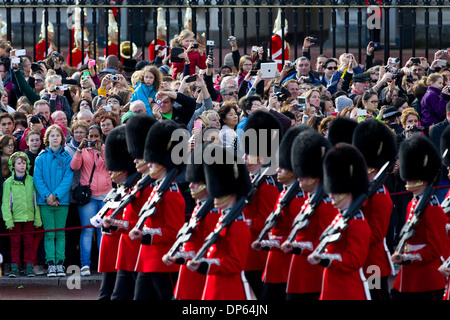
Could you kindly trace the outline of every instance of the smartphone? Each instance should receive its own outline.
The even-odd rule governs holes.
[[[200,46],[198,45],[200,44],[196,43],[192,45],[192,48],[197,48]]]
[[[191,76],[186,79],[186,83],[195,82],[196,80],[197,75],[193,75]]]
[[[11,59],[11,63],[15,64],[19,64],[21,63],[21,59],[18,57],[14,57]]]
[[[207,40],[206,45],[211,47],[212,46],[216,45],[215,44],[214,40]]]
[[[86,144],[88,148],[96,147],[95,146],[95,141],[87,141]]]
[[[89,60],[88,65],[91,66],[95,66],[96,65],[96,61],[94,60]]]
[[[57,88],[62,91],[68,90],[68,86],[66,85],[61,85],[63,86],[58,86]]]
[[[182,54],[184,51],[184,49],[180,47],[175,47],[171,49],[171,56],[170,58],[171,62],[175,62],[180,63],[184,61],[183,59],[178,57],[178,55]]]
[[[357,115],[358,117],[367,115],[367,110],[363,109],[358,109],[357,111]]]
[[[88,71],[84,71],[83,74],[83,79],[89,78],[90,76],[90,72]]]
[[[15,56],[17,57],[26,55],[26,50],[24,49],[19,49],[21,50],[16,50],[15,52]]]
[[[411,62],[414,64],[420,64],[420,58],[411,58]]]
[[[378,47],[378,43],[376,42],[372,42],[370,45],[370,47],[377,48]]]
[[[318,39],[316,38],[310,38],[310,43],[313,44],[317,43],[318,41]]]
[[[105,111],[112,111],[112,107],[110,105],[106,105],[102,107]]]
[[[255,76],[257,75],[258,71],[259,70],[251,70],[250,73],[250,75]]]

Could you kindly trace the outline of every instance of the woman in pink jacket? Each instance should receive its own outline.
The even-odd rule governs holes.
[[[111,178],[105,164],[101,128],[97,125],[92,125],[89,129],[88,134],[88,138],[82,140],[71,162],[71,166],[72,170],[80,170],[81,175],[80,180],[80,185],[89,185],[92,192],[90,201],[85,205],[78,207],[80,217],[81,225],[86,226],[90,225],[90,219],[102,208],[104,204],[103,200],[107,194],[112,188],[112,183]],[[86,276],[90,275],[90,258],[91,254],[92,240],[94,233],[94,228],[85,228],[81,230],[80,244],[81,266],[81,275]],[[97,233],[97,245],[100,245],[102,233],[100,228],[95,228]],[[92,180],[90,180],[92,173]]]

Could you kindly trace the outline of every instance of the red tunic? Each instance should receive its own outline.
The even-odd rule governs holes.
[[[180,267],[178,279],[174,292],[174,298],[182,300],[200,300],[203,292],[206,279],[206,275],[190,271],[185,264]],[[214,207],[198,225],[196,231],[195,229],[190,240],[184,244],[182,251],[187,252],[192,252],[195,254],[202,246],[206,237],[212,232],[220,216],[220,211]],[[191,216],[191,220],[195,218],[197,211],[201,208],[201,203],[195,207]]]
[[[365,300],[370,299],[370,295],[366,279],[365,279],[362,268],[366,260],[369,249],[370,235],[370,227],[361,212],[348,221],[348,227],[342,233],[341,238],[337,241],[329,244],[325,253],[334,254],[339,254],[342,261],[333,260],[324,272],[322,290],[320,300]],[[332,223],[335,224],[341,216],[339,212]]]
[[[148,51],[149,49],[149,61],[153,61],[155,60],[154,49],[154,41],[152,41],[149,46]],[[164,46],[166,46],[167,45],[165,40],[157,38],[157,45]],[[167,48],[166,54],[169,52],[169,48]],[[165,56],[164,54],[163,59],[164,59],[166,55]]]
[[[151,244],[147,245],[141,244],[137,261],[135,271],[147,273],[152,272],[178,272],[179,266],[175,264],[168,266],[162,261],[162,257],[169,251],[172,245],[176,241],[176,236],[179,230],[183,226],[185,219],[184,213],[185,211],[185,201],[175,182],[173,182],[167,191],[163,196],[160,203],[158,204],[156,213],[145,221],[144,229],[147,228],[158,230],[159,234],[153,234]],[[149,202],[155,192],[158,188],[155,188],[149,198]]]
[[[370,226],[371,233],[369,253],[363,269],[366,277],[373,275],[373,271],[369,270],[370,266],[378,266],[380,269],[380,277],[386,277],[394,274],[393,265],[390,258],[390,252],[386,245],[385,238],[390,222],[390,218],[393,207],[393,203],[387,189],[383,186],[365,203],[362,209],[365,218]]]
[[[196,51],[190,51],[188,54],[190,65],[190,75],[192,75],[196,73],[196,66],[200,69],[205,69],[207,68],[206,63],[206,53],[203,53],[203,55],[201,55]],[[173,69],[173,73],[172,77],[175,79],[177,78],[177,74],[179,73],[183,74],[184,66],[184,61],[182,62],[173,62],[172,65]]]
[[[287,254],[280,250],[280,246],[286,239],[290,232],[293,221],[298,213],[299,213],[306,199],[305,193],[300,188],[299,191],[291,201],[288,206],[283,209],[281,214],[277,220],[275,227],[270,231],[269,238],[271,240],[278,240],[280,245],[271,247],[268,256],[262,278],[263,282],[268,283],[287,283],[291,259],[292,258],[291,254]],[[283,191],[280,193],[275,207],[287,191],[287,187],[285,186]]]
[[[98,272],[117,272],[116,266],[117,256],[119,244],[121,233],[113,231],[112,230],[109,234],[105,233],[102,234],[101,242],[99,252],[99,257]],[[106,213],[105,217],[108,217],[115,209],[111,209]]]
[[[43,60],[47,57],[54,51],[57,49],[52,41],[48,41],[47,44],[47,48],[46,50],[45,41],[46,43],[45,39],[41,39],[36,45],[35,47],[36,51],[36,57],[35,61],[38,61]]]
[[[135,198],[124,210],[122,216],[117,218],[130,222],[128,230],[118,229],[121,234],[119,245],[116,267],[118,270],[129,271],[134,271],[140,247],[140,241],[136,240],[131,240],[128,233],[136,224],[139,218],[138,214],[154,188],[155,184],[150,184],[149,186],[137,193]]]
[[[284,50],[282,47],[282,41],[280,33],[277,33],[272,36],[272,51],[271,49],[272,56],[272,60],[277,63],[278,71],[279,69],[280,73],[283,67],[282,62],[283,53],[284,55],[284,62],[289,61],[290,57],[290,49],[289,45],[286,40],[286,36],[284,39]]]
[[[108,55],[114,55],[120,58],[119,53],[119,47],[117,42],[108,41]],[[106,49],[105,47],[104,52],[105,58],[106,56]]]
[[[394,283],[394,288],[400,292],[419,292],[432,291],[444,289],[446,282],[445,277],[439,273],[438,269],[442,263],[448,256],[448,251],[445,227],[447,219],[436,197],[434,195],[415,228],[415,233],[413,237],[407,241],[407,249],[405,249],[405,253],[417,255],[409,264],[402,264]],[[418,201],[417,196],[408,204],[407,211],[407,222],[413,217],[413,212]]]
[[[89,55],[87,51],[85,51],[84,56],[84,61],[82,58],[81,48],[74,48],[72,51],[72,61],[69,54],[68,59],[68,65],[69,65],[78,69],[80,69],[82,65],[87,64],[88,64],[89,58],[90,60]]]
[[[302,244],[303,249],[300,255],[294,254],[292,256],[288,278],[287,289],[287,293],[316,293],[321,291],[324,267],[317,265],[312,265],[307,261],[307,257],[318,244],[320,236],[327,226],[331,224],[338,211],[332,204],[330,199],[327,195],[322,201],[310,218],[308,226],[298,232],[295,241]],[[310,198],[305,201],[304,207],[305,209],[309,206]]]
[[[207,274],[202,300],[245,300],[249,298],[244,282],[244,269],[250,245],[251,234],[248,225],[243,221],[243,217],[241,216],[222,231],[216,242],[210,248],[207,254],[207,259],[216,259],[217,263],[211,263]],[[220,218],[218,223],[220,225]]]
[[[243,212],[245,220],[250,227],[251,235],[251,242],[255,241],[263,228],[267,218],[273,210],[279,194],[279,192],[272,177],[268,176],[263,184],[259,188],[255,194],[251,203],[244,208]],[[244,271],[263,270],[267,259],[268,252],[264,250],[258,251],[250,249],[246,265]]]

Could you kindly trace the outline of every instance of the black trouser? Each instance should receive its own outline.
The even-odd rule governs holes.
[[[178,272],[168,273],[170,272],[150,272],[148,273],[138,272],[135,289],[134,300],[173,300],[173,293],[176,283],[178,275]]]
[[[400,292],[395,289],[391,289],[391,300],[439,300],[437,301],[443,300],[444,290],[444,289],[432,291],[420,292]]]
[[[114,290],[116,280],[117,272],[103,272],[102,275],[102,280],[101,285],[99,291],[98,300],[111,300],[111,296]]]
[[[389,277],[381,277],[380,280],[380,286],[382,287],[375,289],[370,289],[371,300],[376,301],[385,301],[390,300],[389,287],[388,281]]]
[[[111,296],[111,300],[133,300],[136,280],[137,276],[137,272],[131,271],[118,270],[115,284],[113,293]]]
[[[254,270],[250,271],[245,271],[245,276],[255,295],[258,301],[259,299],[260,301],[262,290],[263,285],[262,280],[262,275],[264,270]]]
[[[280,301],[286,300],[286,283],[263,283],[263,287],[261,296],[261,300]]]

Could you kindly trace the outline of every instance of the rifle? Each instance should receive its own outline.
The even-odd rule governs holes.
[[[114,219],[127,205],[131,203],[139,192],[144,189],[151,184],[154,180],[147,174],[145,174],[136,184],[130,193],[129,193],[123,197],[120,203],[110,216],[111,219]]]
[[[441,206],[443,209],[445,214],[446,214],[447,216],[450,211],[450,196],[446,198],[445,198],[441,205]]]
[[[335,225],[330,225],[327,227],[319,238],[320,244],[314,249],[313,254],[320,255],[324,256],[323,253],[328,245],[329,244],[336,241],[340,239],[342,235],[342,231],[346,229],[348,225],[349,220],[355,216],[360,210],[363,205],[367,199],[367,194],[362,193],[357,199],[355,199],[347,210],[343,212],[341,217]],[[335,259],[334,255],[326,255],[332,257],[333,256]]]
[[[197,229],[198,225],[204,218],[214,207],[214,199],[210,196],[201,206],[195,215],[195,218],[193,218],[188,222],[185,223],[182,228],[178,231],[177,238],[170,249],[167,254],[170,257],[172,257],[180,255],[179,250],[182,246],[184,244],[191,239],[193,232]],[[180,257],[176,262],[181,264],[184,263],[184,259],[187,257]]]
[[[314,195],[311,199],[307,208],[303,210],[298,214],[294,220],[293,224],[293,228],[288,236],[287,241],[292,243],[297,236],[298,232],[309,225],[309,220],[316,210],[326,195],[323,184],[321,184],[316,191]]]
[[[218,227],[207,236],[202,246],[196,254],[192,260],[200,260],[211,246],[215,243],[218,237],[222,230],[228,226],[241,214],[244,207],[250,203],[253,199],[255,193],[265,180],[265,176],[270,167],[268,166],[263,172],[259,172],[252,182],[252,186],[249,192],[245,196],[240,198],[237,202],[229,211],[223,218],[221,222]]]
[[[270,214],[266,220],[263,228],[255,241],[260,243],[266,235],[276,224],[278,219],[281,214],[283,209],[287,206],[299,191],[299,183],[296,179],[291,185],[278,203],[276,209]],[[267,246],[261,247],[267,251],[271,248]]]
[[[406,246],[406,242],[414,236],[415,232],[415,228],[429,203],[433,195],[433,184],[429,184],[423,193],[423,194],[414,210],[413,217],[409,221],[405,223],[400,232],[400,239],[395,251],[395,253],[403,254]]]
[[[144,204],[139,213],[139,219],[135,227],[137,229],[141,231],[143,229],[146,219],[154,215],[157,211],[157,206],[161,201],[164,195],[171,185],[178,173],[178,169],[172,168],[166,175],[159,185],[155,188],[157,188],[156,194]],[[139,233],[134,233],[137,235]]]

